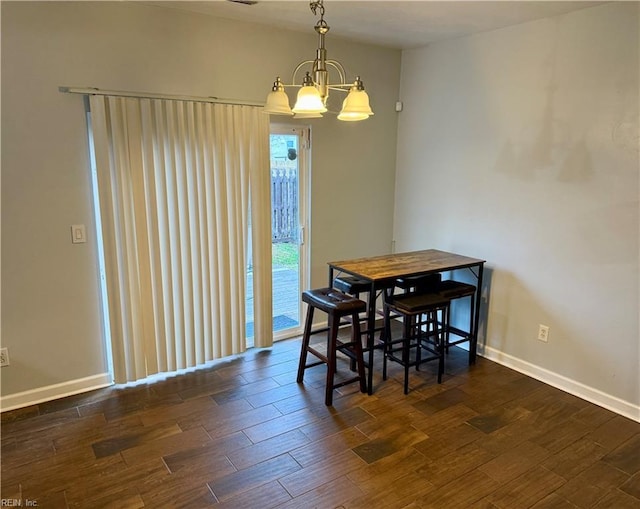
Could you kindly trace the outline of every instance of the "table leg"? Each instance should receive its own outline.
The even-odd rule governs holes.
[[[479,325],[479,321],[481,302],[482,291],[483,273],[484,264],[482,263],[478,265],[477,286],[475,300],[475,309],[470,311],[474,313],[473,326],[469,351],[469,364],[474,364],[476,360],[477,350],[477,345]]]
[[[375,283],[372,280],[369,293],[367,315],[367,334],[368,364],[368,368],[367,391],[369,395],[372,395],[373,390],[373,369],[375,342],[375,318],[376,292]]]

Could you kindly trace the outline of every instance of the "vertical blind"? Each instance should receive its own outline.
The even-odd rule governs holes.
[[[250,234],[252,241],[254,284],[254,344],[259,347],[272,345],[271,253],[269,163],[269,120],[257,107],[189,101],[90,95],[91,119],[103,238],[110,330],[115,382],[120,383],[136,380],[155,373],[196,366],[210,360],[241,352],[246,348],[245,316],[247,249]]]

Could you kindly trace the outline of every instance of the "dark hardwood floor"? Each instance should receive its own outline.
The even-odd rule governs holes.
[[[452,348],[442,386],[437,384],[433,362],[412,373],[409,396],[402,393],[402,369],[391,362],[391,378],[383,383],[378,376],[373,397],[357,392],[357,383],[344,387],[334,396],[334,407],[324,407],[324,365],[308,369],[302,386],[295,382],[300,340],[288,340],[266,350],[256,350],[201,370],[134,387],[104,389],[2,414],[2,505],[14,499],[43,508],[196,508],[214,506],[222,508],[470,508],[640,508],[640,424],[482,358],[473,367],[466,366],[466,352]]]

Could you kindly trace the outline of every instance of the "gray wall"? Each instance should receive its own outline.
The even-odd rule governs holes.
[[[60,85],[263,101],[277,73],[287,79],[296,64],[315,55],[316,34],[290,32],[132,2],[2,2],[2,304],[1,343],[10,348],[11,366],[1,369],[1,395],[13,402],[58,395],[100,382],[107,368],[100,313],[96,246],[83,97],[57,92]],[[331,57],[339,59],[350,72],[363,75],[376,115],[364,123],[342,123],[331,117],[308,122],[312,125],[312,286],[326,284],[327,260],[389,252],[391,244],[397,115],[393,108],[399,92],[401,52],[345,42],[332,34],[326,43]],[[89,243],[76,245],[70,243],[70,224],[86,223]]]
[[[394,235],[397,251],[433,247],[487,259],[491,277],[484,325],[484,354],[570,391],[640,419],[639,300],[639,212],[638,117],[639,107],[638,2],[608,4],[402,53],[401,98],[406,106],[399,119]],[[550,325],[549,343],[537,341],[538,324]]]

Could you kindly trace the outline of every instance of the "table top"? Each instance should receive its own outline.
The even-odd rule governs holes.
[[[485,260],[478,259],[434,249],[425,250],[339,261],[328,262],[331,268],[367,279],[371,281],[375,281],[440,272],[476,266],[480,266],[485,263]]]

